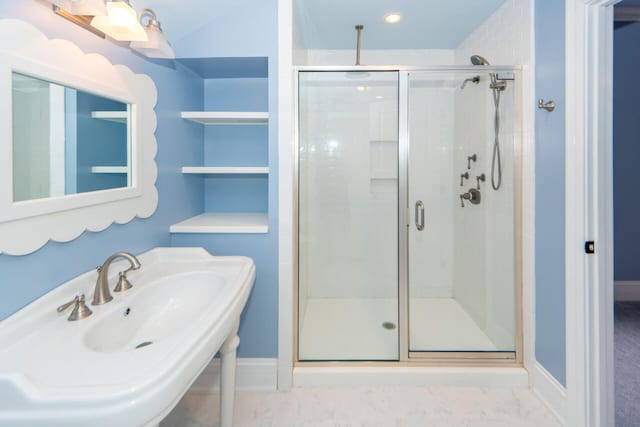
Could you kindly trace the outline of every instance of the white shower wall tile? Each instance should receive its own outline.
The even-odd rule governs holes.
[[[503,183],[499,191],[491,190],[491,165],[493,142],[494,105],[486,79],[479,85],[469,87],[458,95],[456,110],[456,164],[466,161],[466,156],[474,152],[478,154],[478,171],[485,173],[487,181],[482,186],[483,203],[473,212],[468,208],[456,210],[454,245],[459,266],[454,269],[455,296],[465,309],[500,348],[513,341],[515,333],[515,240],[516,234],[514,193],[519,190],[514,172],[516,145],[522,143],[521,136],[516,134],[512,121],[523,111],[513,102],[518,98],[515,94],[518,86],[511,81],[501,100],[501,144]],[[532,60],[531,42],[532,32],[531,8],[533,0],[508,0],[502,6],[468,37],[455,51],[456,64],[467,65],[471,55],[480,54],[494,65],[530,65]],[[485,105],[484,114],[480,115],[469,110],[469,105]]]
[[[410,286],[409,294],[411,298],[451,298],[453,294],[453,271],[454,263],[453,240],[453,221],[454,207],[451,201],[456,191],[453,168],[454,130],[454,88],[442,88],[443,82],[436,80],[423,84],[425,80],[418,78],[410,83],[409,104],[410,132],[409,193],[410,214],[414,221],[414,204],[418,201],[423,201],[425,209],[425,230],[417,231],[414,225],[410,225],[409,244],[410,268],[409,272]]]
[[[300,213],[300,283],[303,300],[309,298],[381,298],[398,297],[397,274],[397,221],[397,167],[398,129],[397,118],[397,77],[392,74],[365,77],[358,79],[344,79],[344,73],[323,74],[315,82],[313,74],[303,93],[305,103],[302,110],[303,119],[307,109],[313,111],[315,119],[301,122],[302,145],[300,176],[301,188],[308,188],[299,195]],[[304,301],[299,308],[305,309]]]
[[[508,0],[481,25],[465,39],[455,51],[454,56],[456,64],[468,65],[470,56],[474,54],[480,54],[496,65],[523,65],[531,63],[532,55],[530,42],[532,33],[532,24],[531,13],[533,0]]]

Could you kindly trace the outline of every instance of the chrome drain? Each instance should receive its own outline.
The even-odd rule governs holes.
[[[392,322],[388,321],[384,322],[383,321],[382,326],[383,328],[388,330],[392,330],[396,329],[396,324]]]
[[[137,345],[135,348],[136,349],[142,348],[150,345],[154,343],[151,341],[146,341]]]

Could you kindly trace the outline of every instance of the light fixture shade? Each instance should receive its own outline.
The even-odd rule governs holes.
[[[145,29],[146,33],[148,37],[148,41],[138,41],[130,43],[130,48],[150,58],[158,58],[175,59],[175,53],[161,30],[158,26],[149,24]]]
[[[107,12],[107,16],[95,16],[91,22],[91,25],[116,40],[121,41],[147,41],[148,37],[144,29],[140,24],[136,13],[127,0],[112,0],[106,3]]]
[[[50,0],[51,3],[65,10],[74,15],[91,16],[104,15],[108,14],[104,0]]]

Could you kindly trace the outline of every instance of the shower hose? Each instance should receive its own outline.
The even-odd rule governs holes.
[[[502,179],[500,145],[499,137],[500,127],[499,109],[501,97],[501,89],[497,87],[492,88],[495,109],[494,122],[494,139],[492,160],[491,173],[491,182],[493,190],[497,190],[500,188]]]

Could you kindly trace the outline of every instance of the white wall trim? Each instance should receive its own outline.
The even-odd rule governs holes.
[[[296,387],[362,386],[463,386],[527,388],[529,384],[529,376],[525,368],[495,367],[483,367],[479,368],[467,367],[411,367],[403,366],[381,367],[328,367],[295,367],[294,372],[294,383]]]
[[[615,281],[614,286],[614,297],[615,301],[640,301],[640,281]]]
[[[277,390],[277,375],[278,371],[276,358],[238,358],[236,370],[236,390],[246,392],[268,392]],[[205,369],[190,388],[188,393],[193,394],[218,394],[220,389],[220,358],[215,358]]]
[[[278,390],[290,390],[292,386],[293,356],[293,303],[294,254],[293,235],[294,214],[293,201],[294,162],[293,133],[293,73],[292,68],[293,62],[293,7],[292,0],[278,0],[278,121],[279,148],[278,152],[279,176],[278,188],[279,200],[279,235],[278,239],[279,245],[278,325]]]
[[[611,158],[612,136],[612,80],[611,76],[612,66],[613,6],[618,0],[566,0],[566,194],[565,198],[566,208],[566,328],[567,424],[592,427],[613,425],[613,291],[612,224],[612,167]],[[596,240],[596,255],[585,255],[583,244],[587,240]]]
[[[567,413],[567,395],[566,390],[543,366],[536,362],[532,373],[533,379],[533,391],[548,407],[562,425],[566,425]]]

